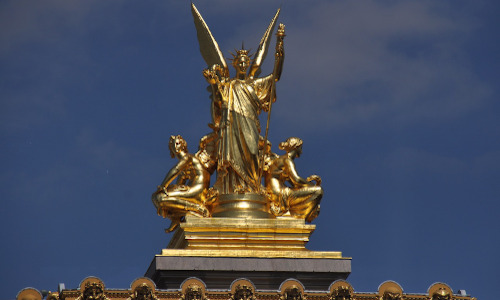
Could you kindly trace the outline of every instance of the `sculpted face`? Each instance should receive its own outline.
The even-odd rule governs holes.
[[[296,157],[300,157],[300,156],[302,153],[302,146],[300,146],[295,150],[296,152]]]
[[[152,291],[150,287],[146,284],[142,284],[136,289],[135,294],[135,299],[138,300],[151,300],[152,298]]]
[[[176,138],[175,141],[175,149],[176,153],[180,152],[181,149],[182,151],[182,143],[180,139],[178,138]]]
[[[85,289],[83,293],[83,299],[86,300],[99,300],[103,298],[104,298],[103,290],[101,286],[95,283],[90,283]]]
[[[194,292],[189,295],[190,299],[191,300],[201,300],[201,293]]]
[[[352,298],[351,292],[349,288],[344,286],[340,286],[334,292],[333,299],[338,300],[351,300]]]
[[[241,286],[238,285],[235,292],[234,296],[234,300],[248,300],[253,299],[253,292],[251,288],[245,285]]]
[[[238,74],[246,74],[247,71],[249,66],[250,60],[250,58],[245,54],[239,54],[235,60],[233,61],[233,65],[235,68]]]
[[[293,286],[293,287],[286,290],[285,296],[285,300],[303,300],[301,292],[296,286]]]
[[[201,288],[197,285],[192,285],[190,286],[189,286],[186,292],[185,299],[186,300],[202,300],[203,297]]]
[[[171,136],[169,142],[169,147],[171,156],[174,157],[174,156],[182,151],[187,151],[187,145],[184,139],[179,135],[177,136]]]
[[[383,300],[399,300],[401,299],[401,295],[399,293],[385,292],[383,296]]]
[[[385,291],[382,298],[384,300],[400,300],[401,298],[401,292],[396,287],[392,286],[389,286]]]

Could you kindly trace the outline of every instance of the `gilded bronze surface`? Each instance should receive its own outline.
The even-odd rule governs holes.
[[[110,300],[106,296],[104,292],[104,286],[102,282],[95,280],[90,280],[86,282],[85,282],[83,291],[77,299],[78,300]]]
[[[280,299],[281,300],[307,300],[303,296],[302,290],[297,286],[294,285],[286,289],[283,295]]]
[[[272,218],[273,216],[270,212],[268,199],[265,195],[252,193],[247,193],[243,194],[223,194],[219,196],[218,200],[212,207],[212,217],[218,217],[243,218]]]
[[[451,296],[449,292],[445,289],[438,289],[432,296],[432,300],[450,300],[451,298]]]
[[[396,282],[392,281],[387,281],[380,285],[379,290],[379,300],[400,300],[402,299],[403,291],[401,287]]]
[[[188,153],[186,141],[179,135],[177,136],[171,136],[169,143],[170,153],[172,157],[177,157],[179,161],[167,174],[155,193],[153,194],[152,199],[159,215],[170,218],[173,222],[167,231],[169,232],[176,228],[184,216],[188,213],[204,217],[211,215],[205,205],[214,196],[209,193],[210,174],[208,170],[197,156]],[[171,183],[177,178],[175,185]]]
[[[254,295],[253,287],[252,286],[244,285],[237,284],[234,293],[231,295],[230,300],[256,300],[256,298]]]
[[[267,219],[233,218],[200,218],[192,216],[186,216],[186,221],[181,224],[180,229],[176,231],[169,244],[162,254],[169,253],[185,253],[189,256],[195,253],[205,253],[210,250],[213,256],[227,255],[232,256],[237,253],[265,252],[270,255],[284,257],[288,254],[295,258],[296,252],[305,252],[300,255],[312,255],[309,253],[316,253],[316,257],[322,257],[326,255],[337,258],[341,257],[340,252],[317,252],[310,251],[305,248],[311,234],[315,230],[315,225],[304,224],[304,220],[289,218]],[[180,251],[174,249],[185,250]]]
[[[196,284],[190,284],[186,289],[184,294],[182,298],[181,296],[181,300],[202,300],[206,299],[203,297],[203,291],[200,285]]]
[[[305,179],[299,176],[295,167],[294,158],[301,156],[303,142],[300,138],[292,137],[279,144],[279,148],[286,151],[286,154],[279,156],[273,153],[268,153],[268,162],[269,166],[265,174],[265,182],[266,188],[269,193],[274,213],[280,215],[287,213],[295,218],[304,219],[310,223],[319,213],[319,204],[323,194],[323,190],[320,186],[321,182],[321,178],[316,175],[312,175]],[[285,184],[288,182],[290,187]]]
[[[162,250],[161,256],[190,257],[261,257],[276,258],[351,259],[342,256],[340,251],[311,251],[305,248],[311,234],[315,230],[315,225],[305,224],[305,220],[290,218],[262,219],[236,218],[200,218],[188,215],[185,222],[181,223],[179,229],[174,234],[167,248]]]
[[[42,300],[42,294],[37,290],[33,288],[25,288],[19,292],[16,299],[19,300]]]
[[[136,289],[134,289],[132,294],[130,298],[128,299],[133,300],[154,300],[158,299],[154,296],[153,291],[151,287],[144,283],[144,284],[139,285]]]
[[[266,58],[273,36],[280,10],[275,13],[265,31],[254,55],[242,47],[234,53],[230,63],[226,61],[211,31],[193,3],[191,7],[201,54],[207,65],[202,73],[208,83],[211,94],[211,132],[201,138],[199,144],[199,149],[194,155],[188,152],[185,140],[180,136],[172,136],[169,145],[172,157],[176,157],[179,161],[168,173],[152,197],[153,202],[159,215],[172,220],[167,232],[173,231],[189,215],[201,217],[271,219],[278,217],[300,219],[310,223],[319,213],[319,203],[323,195],[320,176],[313,175],[305,179],[298,176],[293,159],[300,155],[303,148],[292,141],[302,141],[296,138],[283,143],[288,145],[279,148],[288,152],[282,155],[272,153],[268,135],[272,103],[276,101],[276,83],[281,78],[285,53],[284,49],[285,25],[279,24],[275,33],[274,64],[272,72],[265,76],[260,76],[262,64]],[[268,112],[265,135],[261,136],[261,126],[258,118],[262,110]],[[234,77],[230,76],[228,65],[232,65],[236,71]],[[212,173],[216,173],[213,187],[209,186]],[[264,177],[265,184],[261,185]],[[287,182],[292,183],[289,188]]]
[[[431,300],[451,300],[452,298],[452,292],[451,288],[447,285],[442,283],[435,283],[429,290],[429,292],[431,296]]]

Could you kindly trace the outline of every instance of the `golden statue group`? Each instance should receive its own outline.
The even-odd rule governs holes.
[[[276,101],[275,84],[280,78],[284,59],[283,41],[285,36],[285,25],[279,24],[276,35],[275,60],[273,73],[264,77],[258,77],[261,65],[265,58],[279,13],[279,9],[267,29],[253,58],[246,49],[237,50],[233,56],[232,63],[236,71],[235,77],[230,79],[228,67],[218,45],[196,7],[192,3],[192,10],[201,53],[208,66],[202,74],[210,85],[212,123],[208,125],[213,131],[201,138],[198,151],[194,154],[189,153],[186,141],[179,135],[170,137],[169,146],[171,156],[178,158],[178,162],[167,174],[165,178],[152,197],[153,202],[159,215],[170,218],[172,222],[167,231],[172,231],[178,226],[187,213],[201,217],[288,218],[298,218],[310,222],[319,214],[319,204],[323,194],[320,176],[314,175],[304,178],[300,177],[295,168],[294,159],[302,154],[302,139],[293,136],[278,145],[286,154],[279,155],[271,152],[271,143],[267,140],[272,103]],[[265,136],[261,136],[259,116],[261,110],[267,111],[268,115]],[[214,186],[210,186],[211,174],[216,173]]]

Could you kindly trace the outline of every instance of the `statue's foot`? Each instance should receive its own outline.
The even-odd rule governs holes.
[[[157,214],[162,217],[165,218],[166,218],[167,214],[167,211],[162,209],[160,206],[157,210]]]
[[[210,213],[206,207],[204,206],[199,208],[200,212],[203,217],[210,217]]]
[[[318,217],[320,211],[320,207],[319,205],[314,209],[306,216],[305,220],[307,223],[311,223],[316,217]]]
[[[178,219],[172,219],[169,228],[165,229],[165,232],[168,233],[172,232],[173,231],[178,227],[179,227],[180,223],[180,218]]]
[[[217,200],[219,195],[219,191],[213,187],[212,187],[208,189],[207,196],[207,201],[204,203],[207,205],[209,205],[213,203]]]
[[[188,211],[188,213],[194,215],[198,217],[210,217],[210,213],[208,209],[204,206],[199,206],[194,210]]]
[[[280,216],[284,215],[287,211],[281,206],[279,204],[271,203],[270,208],[271,213],[275,216]]]

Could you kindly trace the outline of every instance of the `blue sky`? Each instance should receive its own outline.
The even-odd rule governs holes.
[[[277,144],[292,135],[304,139],[303,154],[295,163],[303,177],[315,173],[322,177],[325,194],[320,215],[313,223],[318,225],[307,247],[312,250],[339,251],[353,259],[349,281],[357,292],[375,291],[385,279],[398,282],[406,293],[424,293],[433,282],[447,282],[456,292],[459,288],[480,299],[493,299],[498,279],[500,244],[500,135],[498,5],[495,1],[252,1],[216,1],[196,3],[225,55],[242,44],[254,50],[277,7],[282,6],[281,20],[286,26],[284,74],[277,86],[278,101],[274,104],[269,137],[277,154]],[[167,245],[170,236],[162,232],[169,222],[157,216],[149,197],[174,162],[168,154],[168,137],[173,134],[182,134],[193,152],[200,137],[209,132],[209,97],[201,72],[206,66],[199,52],[188,1],[145,1],[49,0],[43,1],[5,0],[0,3],[0,136],[1,140],[0,273],[1,299],[11,299],[26,286],[55,291],[60,282],[73,289],[88,275],[100,277],[109,288],[127,288],[135,278],[143,276],[155,254]],[[262,73],[271,72],[270,57]]]

